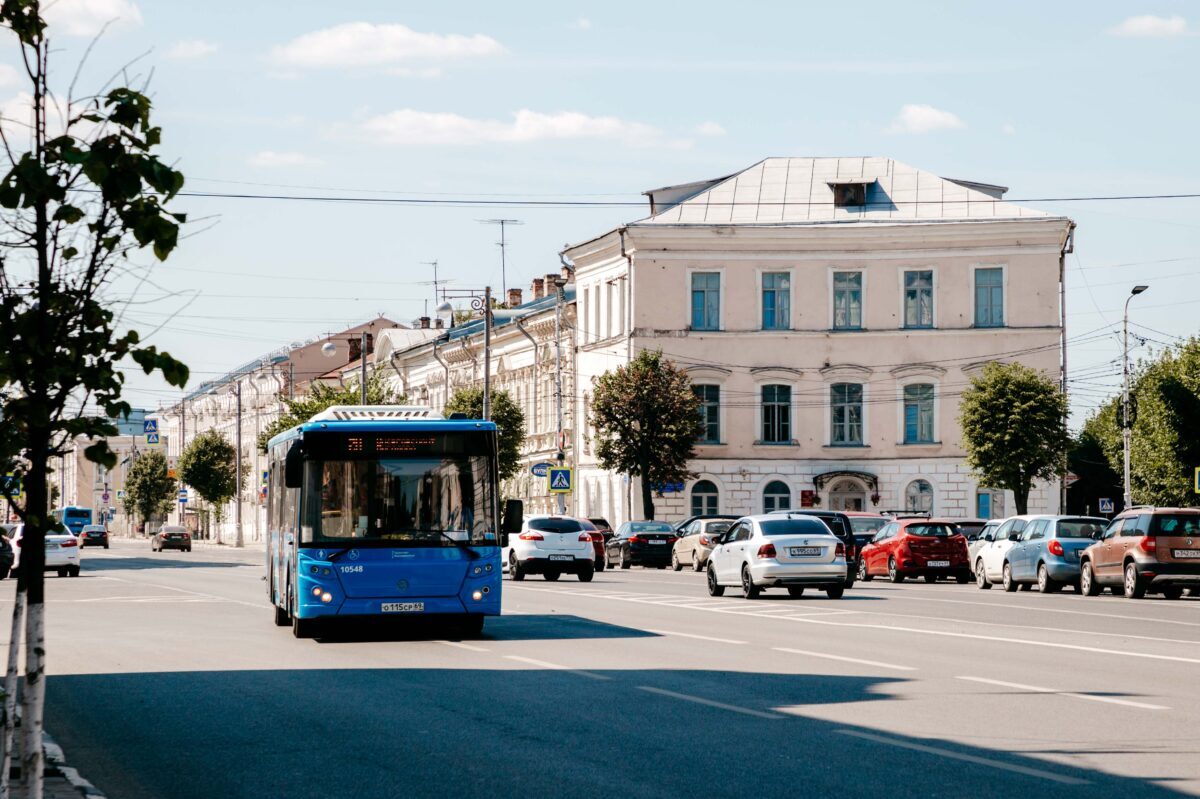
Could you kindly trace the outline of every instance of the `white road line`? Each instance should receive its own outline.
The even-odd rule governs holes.
[[[658,635],[682,637],[714,642],[730,644],[745,644],[748,642],[744,641],[680,632],[647,629],[644,631]]]
[[[1026,691],[1038,694],[1050,694],[1092,701],[1150,710],[1169,710],[1170,708],[1163,706],[1104,696],[1100,696],[1059,690],[972,676],[959,676],[955,679]]]
[[[175,591],[181,593],[204,597],[261,609],[270,608],[270,603],[265,600],[262,602],[248,602],[212,594],[185,589],[174,586],[168,585],[149,583],[121,578],[110,578],[118,581],[141,586],[157,587],[162,589]]]
[[[435,640],[434,643],[436,643],[475,652],[488,652],[491,650],[465,643],[446,640]]]
[[[703,698],[650,686],[637,686],[641,690],[658,695],[677,699],[741,714],[772,720],[786,718],[781,715],[722,703]]]
[[[512,660],[540,667],[545,669],[562,671],[597,680],[611,680],[608,676],[587,671],[575,669],[561,665],[515,655],[505,655],[506,658]]]
[[[855,730],[841,729],[835,731],[840,734],[923,753],[1011,772],[1068,785],[1081,785],[1090,784],[1086,780],[1028,767],[959,752],[942,748]]]
[[[858,664],[889,669],[905,671],[916,671],[915,667],[893,664],[871,660],[863,659],[790,648],[772,647],[775,651],[812,657]]]
[[[1016,623],[990,622],[978,620],[910,614],[892,613],[871,610],[864,612],[868,615],[884,617],[958,623],[970,626],[980,626],[1014,628],[1051,632],[1083,635],[1099,637],[1108,637],[1185,645],[1200,646],[1200,640],[1181,639],[1107,632],[1074,628],[1063,628],[1038,626]]]

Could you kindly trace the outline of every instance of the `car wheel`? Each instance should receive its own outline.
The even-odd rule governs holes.
[[[510,559],[509,570],[510,578],[514,581],[523,581],[525,577],[525,571],[516,558],[514,554],[510,552]]]
[[[938,579],[937,575],[928,574],[923,576],[924,582],[928,584],[937,583]]]
[[[1139,599],[1144,597],[1146,588],[1145,584],[1138,574],[1136,563],[1131,562],[1126,565],[1124,575],[1124,594],[1126,598],[1135,599]]]
[[[1200,588],[1194,587],[1188,589],[1187,594],[1190,597],[1200,597]]]
[[[1057,592],[1062,585],[1049,576],[1048,570],[1045,564],[1040,564],[1037,577],[1039,592],[1045,594]]]
[[[1177,600],[1181,598],[1183,594],[1183,588],[1178,586],[1168,586],[1161,589],[1160,592],[1165,599],[1172,600]]]
[[[833,586],[825,589],[828,598],[832,600],[836,600],[840,599],[844,596],[845,586]]]
[[[715,597],[723,596],[725,590],[724,586],[719,585],[716,576],[715,571],[710,563],[707,569],[707,586],[709,595]]]
[[[965,573],[956,575],[955,579],[958,584],[968,584],[971,580],[971,575]]]
[[[190,553],[192,550],[193,549],[189,546],[183,551]]]
[[[787,588],[790,597],[797,598],[802,597],[805,591],[805,587],[792,586]]]
[[[868,573],[865,559],[860,559],[858,565],[857,574],[857,578],[859,581],[868,582],[873,580],[873,576]]]
[[[605,569],[605,564],[603,558],[598,558],[595,562],[593,568],[594,572],[603,572]]]
[[[80,574],[80,566],[75,565],[68,568],[68,573],[69,577],[78,577]]]
[[[106,542],[103,546],[106,550],[109,549],[109,544],[107,543]]]
[[[629,557],[627,553],[623,550],[619,551],[620,559],[620,568],[626,570],[631,568],[632,562]]]
[[[64,567],[57,569],[57,573],[58,577],[63,578],[67,577],[68,573],[68,569]]]
[[[581,582],[591,582],[594,575],[594,568],[589,564],[585,564],[577,574],[578,580]]]
[[[552,570],[548,570],[544,572],[543,576],[546,581],[557,581],[559,578],[561,573],[558,571]]]
[[[1081,565],[1080,579],[1079,584],[1079,591],[1082,595],[1092,597],[1097,596],[1100,592],[1100,587],[1096,581],[1090,561],[1085,560]]]
[[[976,562],[975,571],[975,579],[978,589],[987,590],[991,588],[991,584],[987,577],[985,567],[982,558]]]
[[[901,583],[905,580],[905,576],[898,568],[894,558],[889,556],[888,565],[888,577],[891,583]]]
[[[677,553],[674,551],[672,551],[671,560],[671,566],[674,571],[678,572],[682,570],[682,565],[679,561]]]
[[[705,563],[701,561],[699,557],[693,554],[692,568],[694,572],[701,572],[705,570]]]
[[[754,584],[748,564],[744,564],[741,571],[743,596],[747,599],[755,599],[760,596],[762,589]]]
[[[1013,581],[1010,564],[1006,562],[1003,566],[1002,573],[1002,583],[1003,587],[1006,592],[1015,592],[1019,589],[1019,584]]]

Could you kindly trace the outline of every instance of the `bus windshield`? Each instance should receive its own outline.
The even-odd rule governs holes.
[[[452,547],[461,543],[496,545],[496,528],[492,513],[490,461],[486,455],[459,454],[433,457],[369,458],[311,460],[306,463],[305,505],[301,521],[303,543],[421,547]]]

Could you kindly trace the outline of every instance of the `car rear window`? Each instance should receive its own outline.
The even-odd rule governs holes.
[[[763,521],[759,524],[763,535],[768,537],[788,535],[830,535],[829,530],[821,520],[811,519],[792,519]]]
[[[854,533],[876,533],[888,520],[881,517],[876,518],[868,517],[851,517],[850,521],[852,529]]]
[[[1191,536],[1200,535],[1200,514],[1156,514],[1151,517],[1150,535],[1178,536]]]
[[[711,534],[718,534],[726,532],[732,525],[732,521],[726,521],[724,522],[712,522],[705,525],[705,532]]]
[[[985,523],[957,523],[958,530],[967,536],[977,536],[983,530],[986,525]]]
[[[1061,538],[1091,538],[1094,533],[1103,531],[1107,525],[1106,521],[1101,520],[1076,519],[1058,521],[1056,537]]]
[[[631,532],[657,532],[674,533],[674,527],[670,524],[663,522],[635,522],[630,525]]]
[[[530,529],[545,532],[564,533],[579,532],[584,529],[578,520],[567,518],[541,518],[537,519],[531,519],[528,524]]]
[[[908,535],[917,536],[942,537],[947,537],[955,535],[958,531],[949,524],[925,523],[920,524],[911,524],[906,527],[905,531]]]

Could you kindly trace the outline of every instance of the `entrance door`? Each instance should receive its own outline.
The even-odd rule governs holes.
[[[853,480],[843,479],[832,485],[829,494],[829,509],[837,511],[864,511],[866,499],[866,491],[860,484]]]

